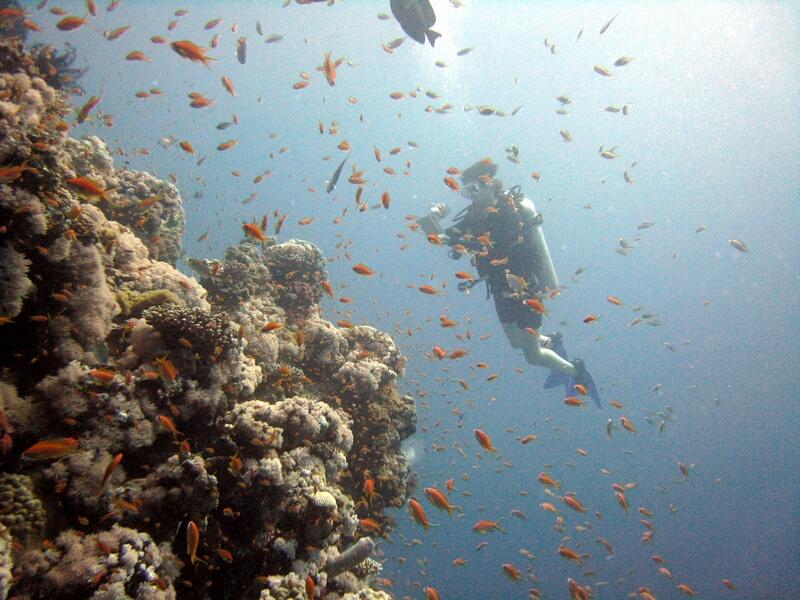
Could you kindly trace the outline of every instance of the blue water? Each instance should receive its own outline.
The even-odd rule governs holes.
[[[303,238],[318,244],[329,259],[329,278],[352,305],[326,300],[325,317],[372,324],[393,334],[410,362],[400,388],[418,399],[417,493],[437,526],[426,534],[400,509],[393,544],[381,543],[392,594],[422,599],[424,586],[436,587],[443,598],[524,598],[533,586],[550,598],[567,598],[567,576],[594,588],[597,598],[621,598],[649,586],[659,598],[678,598],[677,583],[688,583],[704,598],[797,598],[800,587],[800,470],[798,466],[798,225],[800,221],[800,11],[789,3],[745,2],[637,3],[468,1],[464,8],[434,0],[441,38],[433,49],[408,40],[390,55],[380,45],[403,35],[395,20],[378,20],[390,3],[351,0],[282,9],[279,2],[124,2],[112,13],[102,7],[88,26],[66,34],[53,28],[58,18],[31,5],[32,18],[44,28],[28,40],[76,45],[87,95],[104,93],[97,111],[114,115],[113,129],[91,120],[72,134],[97,134],[125,152],[116,162],[177,179],[187,210],[186,254],[214,258],[241,237],[241,224],[274,210],[291,211],[280,239]],[[561,330],[571,356],[584,357],[603,392],[604,408],[564,406],[562,390],[541,390],[545,376],[509,347],[481,285],[468,296],[457,292],[453,272],[469,268],[409,229],[403,216],[424,213],[431,202],[447,202],[455,213],[465,202],[441,183],[448,166],[466,167],[485,156],[501,164],[498,176],[508,186],[519,183],[544,214],[544,230],[564,292],[549,304],[544,331]],[[222,35],[210,70],[182,59],[168,47],[148,41],[157,34],[207,45],[214,32]],[[458,483],[451,499],[465,514],[452,521],[427,503],[421,488],[452,478]],[[544,469],[560,479],[589,509],[580,515],[544,493],[535,476]],[[390,210],[354,211],[354,187],[345,181],[353,164],[366,173],[365,201],[374,206],[385,189],[393,196]],[[335,147],[344,138],[354,147],[336,193],[324,194],[326,181],[344,154]],[[340,65],[335,88],[317,70],[326,51],[353,62]],[[501,518],[507,532],[478,536],[470,531],[475,520]],[[612,495],[614,482],[639,484],[627,494],[633,510],[625,516]],[[628,415],[639,431],[606,436],[606,420]],[[433,345],[469,350],[461,360],[434,361],[428,356]],[[501,563],[512,563],[540,580],[514,584],[502,574]],[[654,543],[642,544],[639,506],[653,511]],[[581,568],[556,554],[561,542],[591,556]],[[471,433],[477,426],[491,435],[499,454],[482,452]],[[197,90],[216,101],[209,109],[191,109],[186,94]],[[168,136],[194,144],[196,157],[158,143]],[[552,530],[556,519],[537,505],[554,501],[565,521],[563,533]],[[514,117],[481,116],[464,105],[493,105]],[[285,39],[266,45],[255,32],[256,21]],[[656,313],[661,326],[628,325],[642,312]],[[248,38],[247,64],[238,64],[234,49],[240,35]],[[354,262],[365,262],[379,274],[367,280],[351,272]],[[133,29],[111,43],[100,32],[130,23]],[[567,117],[555,114],[560,93],[573,96]],[[420,295],[415,286],[448,284],[444,294]],[[139,49],[153,58],[149,63],[127,62],[126,53]],[[190,9],[172,33],[166,30],[176,8]],[[675,580],[660,575],[652,554],[662,555]],[[239,96],[230,98],[219,83],[223,74],[231,78]],[[319,123],[339,123],[340,135],[319,135]],[[222,132],[214,127],[235,113],[241,124]],[[519,146],[521,165],[503,158],[511,143]],[[599,157],[598,146],[619,147],[615,161]],[[390,99],[389,93],[419,88],[418,98]],[[302,71],[312,75],[309,88],[292,90]],[[627,116],[602,111],[609,104],[631,106]],[[627,257],[614,252],[621,237],[634,246]],[[163,95],[137,100],[134,93],[160,87]],[[438,327],[443,313],[460,323],[454,330]],[[599,536],[612,542],[616,554],[607,560]],[[85,5],[72,0],[63,6],[82,17]],[[448,115],[424,110],[446,103],[455,105]],[[751,251],[741,254],[727,240],[741,239]],[[612,79],[593,72],[595,63],[611,68]],[[210,33],[202,25],[218,16],[224,22]],[[216,145],[237,138],[237,147],[220,153]],[[657,413],[673,411],[661,434]],[[623,54],[635,57],[626,67],[611,66]],[[539,439],[524,446],[516,440],[530,432]],[[624,300],[623,308],[605,302],[609,293]],[[619,16],[601,37],[598,30],[618,11]],[[273,174],[257,185],[251,180],[268,168]],[[677,461],[690,465],[689,478],[682,478]],[[382,149],[383,164],[374,161],[372,146]],[[731,579],[739,590],[726,591],[721,579]],[[568,128],[574,141],[563,142],[559,129]],[[589,313],[602,317],[591,325],[581,322]],[[511,516],[512,508],[525,511],[527,521]],[[544,38],[556,42],[557,55],[544,46]],[[633,184],[622,173],[634,162]],[[624,403],[621,411],[607,405],[610,398]]]

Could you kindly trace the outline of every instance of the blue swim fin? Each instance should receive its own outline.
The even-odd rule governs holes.
[[[568,396],[571,377],[556,370],[551,370],[543,384],[543,388],[549,389],[564,385]],[[567,352],[563,343],[563,334],[556,333],[550,336],[550,348],[559,356],[565,360],[569,360]]]
[[[599,392],[593,378],[586,368],[584,361],[577,359],[571,361],[578,371],[570,380],[568,389],[573,390],[575,384],[581,384],[587,388],[589,395],[598,408],[602,408]]]

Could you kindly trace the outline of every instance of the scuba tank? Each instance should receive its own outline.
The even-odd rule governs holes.
[[[511,196],[523,214],[526,221],[530,226],[530,243],[535,251],[537,264],[536,275],[541,289],[548,288],[555,291],[560,285],[552,261],[549,249],[542,229],[543,217],[541,213],[537,211],[532,201],[521,193],[521,187],[517,185],[503,192],[503,196]]]

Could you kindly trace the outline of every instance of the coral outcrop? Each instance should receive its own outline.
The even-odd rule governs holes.
[[[406,363],[390,336],[369,326],[342,327],[324,320],[320,303],[327,286],[324,255],[313,243],[297,240],[259,244],[244,239],[217,258],[187,260],[196,278],[177,270],[185,218],[178,188],[147,173],[118,168],[105,142],[98,137],[72,139],[64,119],[72,109],[39,71],[37,57],[25,54],[16,42],[0,45],[0,173],[0,423],[0,598],[244,598],[305,598],[311,589],[327,598],[389,598],[372,588],[382,566],[371,557],[376,544],[359,529],[359,517],[373,516],[392,529],[383,507],[402,504],[409,489],[409,470],[399,443],[414,432],[416,415],[412,399],[397,392]]]

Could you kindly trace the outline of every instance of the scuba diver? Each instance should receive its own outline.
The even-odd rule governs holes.
[[[600,397],[593,380],[580,358],[569,361],[560,333],[547,336],[539,333],[545,309],[539,298],[560,287],[541,227],[543,219],[531,200],[525,197],[518,185],[504,191],[502,182],[494,177],[499,166],[487,158],[474,164],[461,173],[461,194],[472,202],[454,217],[452,225],[444,230],[439,221],[449,213],[445,204],[432,205],[427,215],[417,220],[425,234],[436,236],[450,247],[449,256],[456,260],[469,253],[480,277],[459,283],[460,291],[467,291],[480,281],[485,281],[504,331],[513,348],[521,348],[528,364],[546,367],[551,371],[544,384],[545,389],[565,384],[567,396],[575,395],[577,389],[589,394],[595,403],[600,407]]]

